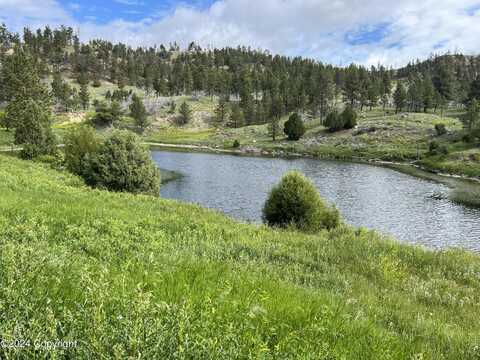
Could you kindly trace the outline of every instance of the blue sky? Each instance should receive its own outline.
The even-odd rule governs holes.
[[[126,21],[140,21],[146,18],[155,19],[159,19],[170,14],[180,5],[186,6],[201,10],[209,7],[215,0],[182,1],[170,0],[162,0],[158,1],[152,0],[107,0],[102,2],[94,0],[87,0],[85,1],[75,1],[61,2],[64,9],[70,12],[75,19],[80,22],[85,22],[90,21],[100,24],[104,24],[115,20],[122,19]]]
[[[338,65],[347,65],[352,62],[370,65],[381,63],[394,66],[402,66],[411,60],[426,58],[432,54],[459,51],[469,54],[478,54],[480,47],[480,0],[264,0],[102,0],[0,0],[0,22],[5,22],[10,29],[21,32],[24,26],[35,28],[48,24],[53,27],[64,24],[80,30],[80,37],[84,42],[95,37],[129,44],[133,46],[147,46],[176,42],[185,47],[192,41],[206,48],[243,45],[289,56],[303,56]]]

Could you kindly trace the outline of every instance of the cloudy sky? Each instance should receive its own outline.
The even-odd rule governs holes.
[[[340,65],[346,65],[353,62],[369,65],[380,63],[396,66],[406,64],[410,59],[425,58],[431,54],[459,51],[470,54],[480,54],[480,0],[234,0],[88,0],[84,1],[30,0],[0,0],[0,22],[4,22],[11,30],[20,31],[25,25],[34,28],[48,24],[52,26],[63,24],[79,29],[82,40],[93,38],[103,38],[135,45],[151,45],[176,41],[183,46],[193,41],[205,47],[215,47],[244,45],[290,56],[302,56]]]

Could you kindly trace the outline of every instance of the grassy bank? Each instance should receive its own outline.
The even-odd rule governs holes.
[[[386,240],[372,232],[345,227],[311,236],[242,224],[216,213],[195,206],[144,196],[110,193],[86,188],[73,176],[52,170],[42,165],[0,155],[0,338],[8,339],[47,340],[77,340],[77,348],[54,351],[57,357],[100,358],[224,358],[475,359],[479,357],[480,263],[478,255],[460,251],[432,252]],[[1,357],[33,358],[45,356],[45,350],[0,348]]]
[[[161,178],[161,183],[164,184],[174,180],[176,180],[182,177],[183,176],[181,173],[174,171],[160,168]]]
[[[444,114],[434,113],[410,113],[394,114],[392,110],[385,111],[380,108],[359,112],[358,128],[331,133],[324,128],[318,118],[305,120],[307,131],[302,140],[295,142],[287,141],[281,131],[276,141],[272,141],[267,125],[253,125],[235,129],[222,126],[214,127],[213,111],[216,101],[206,97],[196,99],[184,98],[194,110],[192,123],[181,127],[175,125],[170,115],[161,113],[155,117],[152,127],[145,134],[145,141],[175,144],[188,144],[208,146],[214,148],[231,149],[235,140],[239,141],[242,149],[252,149],[276,155],[291,154],[307,154],[311,156],[341,159],[351,159],[395,161],[409,162],[420,159],[424,167],[434,170],[473,177],[480,177],[480,151],[478,144],[461,142],[461,133],[463,126],[460,120],[461,112],[453,109]],[[449,149],[448,155],[434,156],[429,153],[429,144],[432,140]],[[436,124],[444,124],[447,130],[446,134],[438,136],[434,129]],[[279,123],[286,121],[286,116]]]

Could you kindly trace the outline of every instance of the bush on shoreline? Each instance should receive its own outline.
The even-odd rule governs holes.
[[[302,174],[296,171],[292,171],[285,174],[279,184],[273,188],[263,208],[263,218],[265,223],[271,226],[277,226],[285,228],[290,227],[303,231],[312,233],[324,229],[331,229],[336,227],[341,223],[339,211],[334,207],[327,205],[321,197],[312,182]]]

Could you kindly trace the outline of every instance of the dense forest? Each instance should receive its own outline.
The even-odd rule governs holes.
[[[146,111],[142,102],[132,90],[126,90],[126,86],[142,89],[149,97],[169,97],[179,95],[206,96],[216,98],[215,117],[219,124],[236,128],[256,124],[270,124],[274,141],[281,117],[296,111],[312,118],[318,118],[333,131],[355,127],[355,111],[379,106],[399,111],[422,112],[437,112],[449,107],[467,108],[464,122],[468,131],[476,131],[480,110],[477,101],[480,97],[480,56],[450,55],[434,56],[423,62],[417,61],[399,69],[392,69],[380,64],[369,68],[354,63],[347,67],[338,67],[310,59],[286,57],[244,47],[207,50],[194,43],[182,50],[176,43],[145,48],[99,40],[82,43],[71,27],[63,26],[57,29],[46,27],[35,31],[25,28],[22,35],[10,32],[3,24],[0,31],[0,101],[9,105],[2,121],[6,128],[16,128],[15,143],[27,145],[39,137],[32,129],[43,121],[44,127],[41,153],[54,146],[47,119],[52,104],[57,111],[88,109],[92,103],[88,89],[101,87],[103,81],[118,85],[116,89],[105,93],[105,101],[99,102],[97,98],[93,103],[97,114],[92,120],[94,124],[110,123],[121,114],[120,102],[129,106],[132,115],[141,127],[147,126]],[[179,109],[183,123],[188,122],[192,111],[184,103]],[[347,112],[342,115],[335,113],[339,107],[348,107]],[[21,102],[26,99],[35,100],[29,103]]]
[[[52,30],[49,26],[35,31],[25,28],[22,36],[12,33],[3,25],[0,29],[1,54],[2,58],[13,47],[20,47],[32,55],[42,76],[50,75],[54,77],[54,94],[66,109],[84,104],[79,93],[76,102],[72,89],[62,83],[62,76],[68,76],[77,80],[80,85],[100,86],[100,80],[107,80],[118,85],[120,90],[126,85],[132,85],[159,96],[199,93],[218,96],[226,101],[238,99],[246,124],[265,123],[271,118],[296,110],[307,110],[316,116],[324,117],[330,106],[342,95],[346,103],[358,108],[389,104],[391,93],[396,90],[393,100],[398,110],[425,111],[443,106],[449,103],[464,104],[470,99],[479,97],[480,56],[449,55],[435,56],[424,62],[417,61],[397,70],[381,65],[369,68],[353,64],[345,68],[337,67],[309,59],[286,57],[244,47],[206,50],[192,42],[184,52],[176,43],[146,48],[133,48],[121,43],[115,44],[102,40],[94,40],[82,44],[72,28],[63,26]],[[8,94],[3,93],[4,100],[8,100]],[[398,80],[400,85],[395,87]]]

